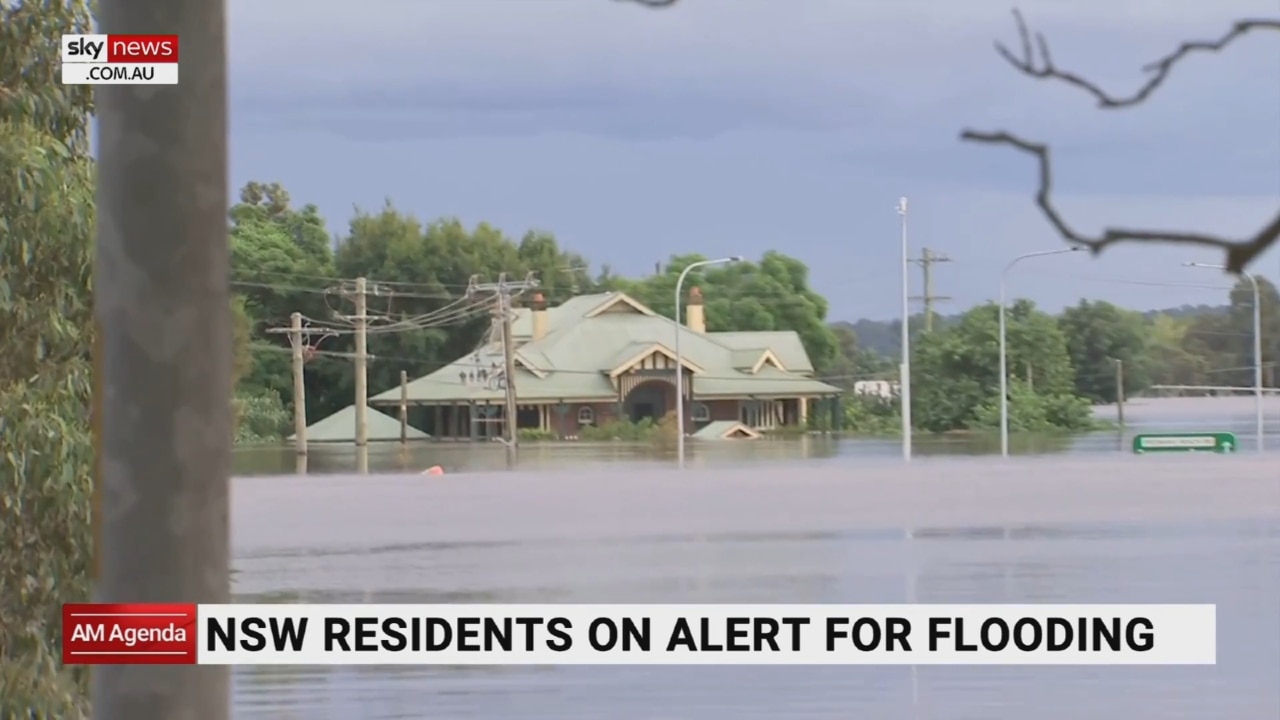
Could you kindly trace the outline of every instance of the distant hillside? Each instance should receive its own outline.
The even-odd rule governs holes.
[[[1231,308],[1227,305],[1218,305],[1214,306],[1201,304],[1202,305],[1185,305],[1175,308],[1148,311],[1143,313],[1144,318],[1150,319],[1161,314],[1176,318],[1193,317],[1208,315],[1226,315]],[[1264,302],[1261,307],[1267,307]]]
[[[884,357],[896,357],[900,352],[901,324],[898,319],[879,321],[862,318],[854,322],[840,321],[831,324],[851,328],[856,335],[859,347],[872,351]],[[1147,311],[1143,313],[1144,318],[1150,319],[1158,315],[1166,315],[1177,318],[1193,317],[1207,315],[1225,314],[1230,310],[1228,305],[1184,305],[1178,307]],[[944,327],[958,318],[959,314],[946,316],[935,316],[935,328]],[[912,317],[913,331],[923,325],[923,314],[917,314]]]

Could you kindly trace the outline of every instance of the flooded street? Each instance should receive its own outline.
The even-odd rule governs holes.
[[[1009,440],[1012,455],[1087,455],[1131,452],[1133,434],[1152,432],[1234,432],[1244,453],[1256,449],[1256,427],[1253,398],[1246,397],[1136,399],[1125,404],[1126,428],[1072,436],[1013,434]],[[810,435],[745,442],[689,442],[687,448],[689,467],[749,466],[762,462],[827,461],[843,464],[867,458],[896,458],[901,456],[901,441],[896,438],[863,438]],[[501,443],[427,442],[402,445],[397,442],[369,443],[368,458],[370,472],[418,472],[433,465],[441,465],[448,473],[507,470],[506,456]],[[521,445],[518,461],[520,470],[553,470],[624,465],[667,466],[675,464],[675,448],[642,443],[540,442]],[[916,435],[913,441],[916,456],[999,455],[1000,442],[996,434],[942,436]],[[296,457],[292,446],[239,447],[235,459],[235,472],[240,476],[295,474]],[[315,443],[309,447],[308,473],[355,472],[359,464],[352,445]],[[1280,453],[1280,397],[1270,397],[1265,408],[1264,445]],[[1095,411],[1100,418],[1115,420],[1115,406],[1102,406]]]
[[[872,718],[926,720],[1022,720],[1029,718],[1273,720],[1280,716],[1280,467],[1273,456],[1255,456],[1244,429],[1227,414],[1195,429],[1237,431],[1245,452],[1233,457],[1201,455],[1132,456],[1081,437],[1051,455],[1024,458],[928,457],[903,466],[892,441],[856,451],[858,441],[812,438],[738,445],[700,454],[704,466],[677,476],[637,449],[586,451],[576,459],[528,446],[521,455],[543,458],[522,472],[465,472],[442,477],[319,475],[303,478],[244,477],[233,485],[236,599],[272,602],[598,602],[602,603],[1205,602],[1218,604],[1218,665],[1213,667],[1121,667],[733,668],[243,668],[235,676],[236,719],[339,718],[706,720],[725,718]],[[460,457],[504,459],[500,449],[448,447]]]

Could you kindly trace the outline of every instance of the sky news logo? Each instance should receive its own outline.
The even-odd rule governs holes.
[[[178,35],[95,35],[77,34],[61,36],[61,71],[63,84],[118,84],[123,85],[178,84],[179,40]]]

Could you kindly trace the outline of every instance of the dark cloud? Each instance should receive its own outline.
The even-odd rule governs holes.
[[[258,91],[252,87],[232,95],[238,116],[252,124],[273,123],[304,126],[348,137],[394,139],[463,136],[518,136],[554,133],[577,133],[643,140],[713,137],[726,132],[755,128],[783,128],[792,130],[827,131],[876,121],[875,105],[866,98],[850,97],[847,103],[832,103],[829,98],[806,97],[802,92],[750,87],[728,88],[682,86],[650,87],[622,87],[605,84],[574,86],[466,85],[443,82],[337,88],[324,91],[280,88]]]

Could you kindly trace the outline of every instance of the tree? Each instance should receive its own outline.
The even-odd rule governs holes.
[[[1217,316],[1207,315],[1179,318],[1163,313],[1155,316],[1150,323],[1148,349],[1150,381],[1154,385],[1208,385],[1208,373],[1211,363],[1204,350],[1198,351],[1192,343],[1193,336],[1189,332],[1198,317],[1213,319]]]
[[[316,206],[308,204],[298,211],[291,207],[289,193],[278,183],[263,183],[252,180],[241,189],[239,204],[230,209],[229,214],[234,227],[260,223],[269,223],[279,228],[295,245],[316,262],[324,265],[332,262],[332,250],[329,234]]]
[[[1108,302],[1081,300],[1079,304],[1064,311],[1058,321],[1065,337],[1069,356],[1075,371],[1075,393],[1096,403],[1113,403],[1117,401],[1116,361],[1121,361],[1125,395],[1137,394],[1150,386],[1149,357],[1147,345],[1147,325],[1139,313],[1122,309]]]
[[[361,212],[351,221],[347,235],[341,239],[335,259],[337,273],[345,278],[364,277],[376,280],[379,295],[370,300],[370,312],[385,322],[410,322],[409,331],[370,334],[369,353],[388,359],[370,364],[369,387],[372,394],[398,385],[401,369],[413,376],[425,375],[472,351],[491,327],[491,307],[467,299],[469,281],[494,282],[504,273],[509,280],[522,280],[531,275],[540,282],[540,290],[552,303],[595,289],[586,259],[562,248],[552,234],[530,230],[517,242],[486,222],[469,229],[456,219],[441,219],[424,226],[417,218],[399,213],[389,201],[378,213]],[[324,415],[351,403],[352,391],[350,362],[329,358],[316,366],[334,370],[321,390]],[[349,334],[335,339],[333,349],[350,349],[353,343]]]
[[[292,207],[289,194],[280,184],[248,182],[240,192],[240,201],[229,210],[233,287],[244,302],[240,309],[252,324],[250,366],[237,377],[238,438],[244,440],[271,437],[263,433],[286,408],[294,403],[289,341],[283,336],[265,332],[270,329],[287,325],[293,312],[324,321],[332,319],[325,288],[333,284],[336,271],[328,230],[316,207],[308,204],[299,210]],[[308,391],[329,386],[331,378],[317,378],[309,376]],[[331,366],[320,364],[321,372]],[[251,425],[256,431],[242,431]],[[262,420],[263,413],[272,420]]]
[[[932,432],[993,427],[991,417],[985,410],[1000,399],[998,306],[986,303],[963,314],[955,324],[920,337],[913,347],[912,367],[914,379],[912,398],[913,423],[921,429]],[[1026,300],[1018,300],[1006,312],[1007,364],[1010,379],[1011,425],[1037,429],[1039,421],[1030,419],[1033,413],[1060,429],[1077,429],[1087,426],[1089,410],[1074,394],[1074,375],[1065,337],[1055,320]],[[1025,388],[1026,402],[1012,403],[1017,385]]]
[[[0,576],[0,713],[6,717],[71,717],[85,710],[84,674],[63,671],[59,657],[60,606],[87,599],[91,538],[92,450],[86,419],[90,416],[91,382],[87,357],[92,341],[90,289],[94,178],[86,131],[93,106],[88,86],[62,86],[57,75],[60,34],[90,32],[89,8],[84,2],[0,3],[0,325],[7,341],[0,346]]]
[[[1240,277],[1229,292],[1228,332],[1222,339],[1221,352],[1231,358],[1231,366],[1237,369],[1222,379],[1229,384],[1245,387],[1254,386],[1254,297],[1253,284],[1246,278]],[[1264,384],[1274,385],[1274,365],[1280,353],[1280,297],[1274,284],[1264,277],[1255,274],[1261,311],[1262,360],[1264,372]]]
[[[1035,202],[1047,220],[1068,243],[1089,248],[1096,254],[1117,243],[1172,243],[1213,247],[1225,251],[1225,265],[1233,272],[1240,272],[1280,238],[1280,213],[1250,237],[1232,238],[1210,234],[1164,229],[1107,228],[1095,235],[1085,235],[1071,226],[1063,217],[1052,201],[1053,178],[1049,145],[1027,140],[1007,131],[986,131],[964,130],[960,137],[966,141],[1007,146],[1034,157],[1039,165],[1039,182]],[[1162,86],[1174,69],[1187,57],[1200,53],[1222,51],[1245,35],[1259,31],[1280,31],[1280,20],[1239,20],[1218,40],[1181,43],[1174,51],[1147,65],[1148,79],[1133,93],[1123,96],[1112,94],[1077,74],[1058,69],[1051,59],[1048,44],[1043,35],[1036,34],[1034,46],[1030,32],[1021,14],[1015,9],[1014,14],[1020,37],[1021,53],[1017,55],[1003,44],[997,43],[997,51],[1018,72],[1035,79],[1057,81],[1074,87],[1093,97],[1103,110],[1127,109],[1140,105]]]
[[[808,267],[800,261],[775,251],[768,251],[759,263],[743,262],[694,269],[686,278],[682,289],[686,292],[698,286],[706,299],[705,314],[708,331],[751,331],[794,330],[799,334],[815,368],[825,374],[839,359],[838,338],[826,322],[828,307],[827,300],[808,285]],[[675,289],[679,276],[690,264],[707,259],[700,255],[673,256],[662,273],[638,280],[612,279],[612,289],[623,290],[665,317],[674,317]]]
[[[896,376],[893,363],[886,358],[871,350],[865,348],[860,344],[858,335],[852,324],[845,322],[835,322],[829,326],[838,343],[835,359],[822,373],[825,380],[850,392],[858,380],[889,379]]]

